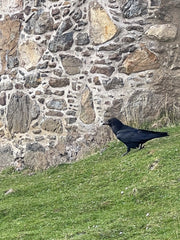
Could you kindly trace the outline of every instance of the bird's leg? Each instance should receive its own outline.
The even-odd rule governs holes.
[[[127,147],[127,151],[123,154],[121,155],[124,156],[129,153],[127,152],[130,152],[130,149],[131,148]]]
[[[143,149],[144,147],[140,142],[139,146],[139,150]]]

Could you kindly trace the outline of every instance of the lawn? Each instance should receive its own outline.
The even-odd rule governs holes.
[[[153,140],[148,142],[143,150],[132,150],[128,155],[121,157],[122,153],[126,152],[126,147],[121,143],[117,141],[108,144],[105,151],[97,153],[87,158],[72,164],[66,164],[40,172],[31,173],[28,169],[18,173],[13,171],[13,169],[6,169],[0,175],[0,239],[9,240],[19,239],[28,240],[96,240],[100,239],[145,240],[180,240],[180,126],[174,126],[161,130],[169,132],[169,137]],[[6,194],[9,189],[12,189],[12,193]]]

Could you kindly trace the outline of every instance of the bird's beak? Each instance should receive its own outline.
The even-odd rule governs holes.
[[[103,125],[109,125],[109,123],[108,122],[104,122]]]

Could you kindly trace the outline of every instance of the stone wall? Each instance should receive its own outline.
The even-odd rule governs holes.
[[[102,127],[102,121],[107,118],[115,116],[127,123],[135,123],[152,122],[165,115],[165,120],[170,119],[174,121],[180,117],[180,0],[178,0],[82,0],[0,0],[0,134],[1,138],[0,145],[1,158],[0,163],[0,169],[13,163],[19,170],[23,165],[35,168],[45,168],[49,166],[76,160],[100,146],[113,137],[108,128]]]

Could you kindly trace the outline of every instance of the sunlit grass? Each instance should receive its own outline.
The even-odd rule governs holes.
[[[165,138],[153,140],[147,143],[145,148],[141,151],[133,150],[123,158],[121,156],[126,150],[125,146],[119,142],[113,142],[109,144],[104,152],[96,154],[78,162],[53,168],[43,172],[37,172],[34,174],[30,174],[26,171],[19,173],[14,172],[9,169],[3,172],[0,176],[0,239],[8,240],[12,239],[37,240],[35,239],[52,240],[63,240],[67,239],[78,240],[114,239],[133,240],[180,240],[180,234],[180,126],[165,129],[169,132],[170,136]],[[7,195],[5,193],[12,188],[14,192]]]

